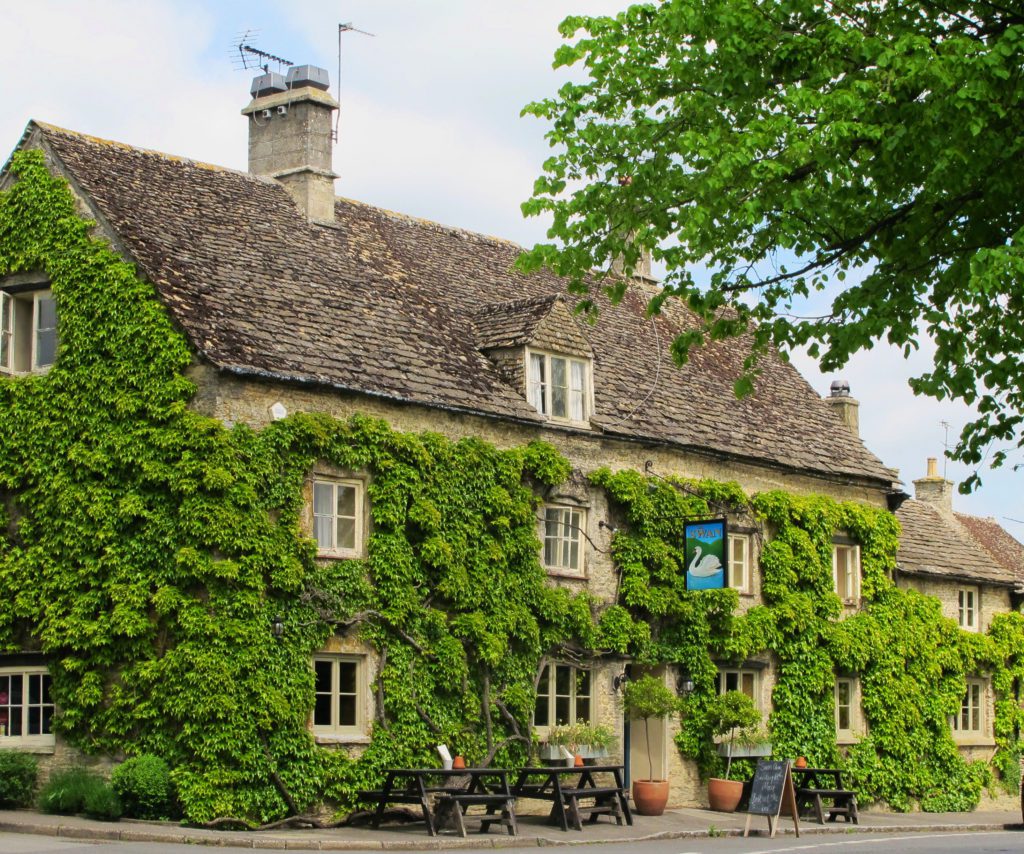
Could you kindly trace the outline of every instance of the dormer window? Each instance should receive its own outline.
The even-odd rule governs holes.
[[[55,362],[57,347],[57,314],[56,303],[48,289],[24,293],[11,293],[0,290],[0,372],[10,374],[21,373],[44,372]]]
[[[552,419],[585,424],[589,420],[590,374],[590,360],[548,353],[528,351],[528,400],[539,413]]]

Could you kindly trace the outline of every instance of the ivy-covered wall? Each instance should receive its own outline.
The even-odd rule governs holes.
[[[67,184],[49,174],[39,152],[22,152],[13,161],[17,182],[0,196],[0,275],[41,270],[51,282],[60,312],[60,358],[47,375],[0,379],[0,653],[36,648],[50,656],[60,735],[86,751],[112,754],[154,752],[169,760],[187,816],[196,822],[230,814],[265,821],[328,799],[351,805],[356,790],[375,786],[383,767],[433,761],[433,746],[442,741],[477,761],[520,763],[526,756],[538,669],[548,656],[622,654],[644,663],[671,663],[692,673],[698,689],[688,701],[678,747],[710,773],[717,766],[703,711],[714,689],[715,663],[772,649],[779,665],[771,723],[778,753],[848,763],[862,792],[901,807],[957,808],[975,802],[988,769],[963,762],[945,720],[959,706],[966,672],[991,671],[997,691],[997,768],[1013,773],[1021,712],[1013,697],[1022,669],[1022,617],[999,618],[986,636],[967,636],[940,615],[936,601],[894,588],[888,578],[899,533],[893,516],[872,507],[776,493],[748,497],[734,484],[659,480],[631,472],[593,471],[592,486],[606,491],[624,522],[612,545],[621,580],[619,602],[603,603],[551,586],[539,564],[535,512],[544,489],[569,477],[569,462],[542,442],[502,451],[479,440],[399,433],[379,420],[296,414],[256,432],[242,425],[231,429],[188,408],[195,389],[183,376],[192,354],[150,287],[79,218]],[[310,657],[333,632],[354,633],[380,656],[373,740],[358,758],[316,747],[306,727],[314,700]],[[745,516],[765,530],[761,559],[764,604],[740,614],[734,591],[686,592],[682,580],[682,522],[711,512]],[[317,461],[366,474],[373,521],[365,559],[320,563],[301,521],[304,484]],[[836,669],[859,672],[870,733],[844,760],[836,755],[831,690]],[[862,544],[866,608],[846,617],[832,589],[831,543],[840,529]],[[281,638],[270,632],[275,615],[285,616]]]

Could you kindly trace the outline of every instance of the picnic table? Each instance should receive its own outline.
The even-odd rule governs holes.
[[[421,809],[429,834],[435,837],[439,828],[450,822],[462,837],[466,837],[466,821],[478,822],[481,834],[488,832],[492,824],[502,824],[510,835],[517,835],[518,831],[514,807],[514,798],[510,788],[507,770],[492,768],[430,769],[387,769],[381,790],[362,791],[358,794],[363,800],[376,803],[372,824],[375,829],[379,827],[386,805],[398,803],[418,805]],[[469,813],[469,808],[482,805],[487,810],[482,814]]]
[[[527,767],[522,769],[512,790],[514,797],[538,799],[553,802],[549,822],[558,824],[564,832],[571,826],[582,832],[582,814],[586,812],[590,823],[595,823],[600,815],[606,814],[614,817],[617,824],[633,824],[627,793],[623,783],[623,765],[589,765],[585,766],[561,766]],[[611,776],[613,784],[595,779],[595,775]]]
[[[842,816],[846,822],[859,823],[856,800],[856,792],[845,788],[842,783],[842,770],[836,769],[796,768],[792,769],[796,791],[797,808],[800,815],[815,818],[819,824],[824,824],[824,811],[823,800],[830,800],[833,804],[827,808],[829,813],[828,820],[833,823],[837,817]]]

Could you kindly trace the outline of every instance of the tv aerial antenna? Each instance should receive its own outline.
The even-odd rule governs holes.
[[[259,30],[248,29],[238,35],[233,43],[230,54],[235,70],[249,70],[258,68],[269,74],[271,63],[277,63],[278,72],[283,72],[285,67],[295,65],[291,61],[259,49],[255,45]]]
[[[342,60],[342,36],[346,33],[357,33],[375,38],[375,34],[356,28],[351,22],[338,24],[338,42],[337,65],[337,84],[338,100],[340,103]],[[335,126],[333,134],[334,143],[338,141],[341,109],[338,109],[335,118]]]
[[[951,424],[947,421],[943,420],[939,423],[944,429],[944,440],[943,444],[946,454],[944,454],[943,473],[943,478],[946,478],[948,462],[948,452],[950,448],[949,439],[949,431],[951,428]]]

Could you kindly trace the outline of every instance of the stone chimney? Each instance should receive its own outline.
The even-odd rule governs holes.
[[[326,69],[306,65],[290,67],[286,77],[275,73],[266,73],[255,78],[251,87],[252,101],[242,111],[249,123],[249,172],[278,180],[292,196],[300,210],[312,221],[334,221],[334,181],[337,177],[332,168],[332,115],[339,105],[328,93],[328,74]]]
[[[851,397],[849,381],[844,380],[836,380],[831,383],[830,396],[824,400],[830,405],[837,416],[846,426],[854,436],[859,438],[859,402]]]
[[[913,481],[916,500],[927,503],[944,514],[949,515],[953,513],[952,505],[953,483],[938,474],[937,458],[927,458],[927,473],[925,477]]]

